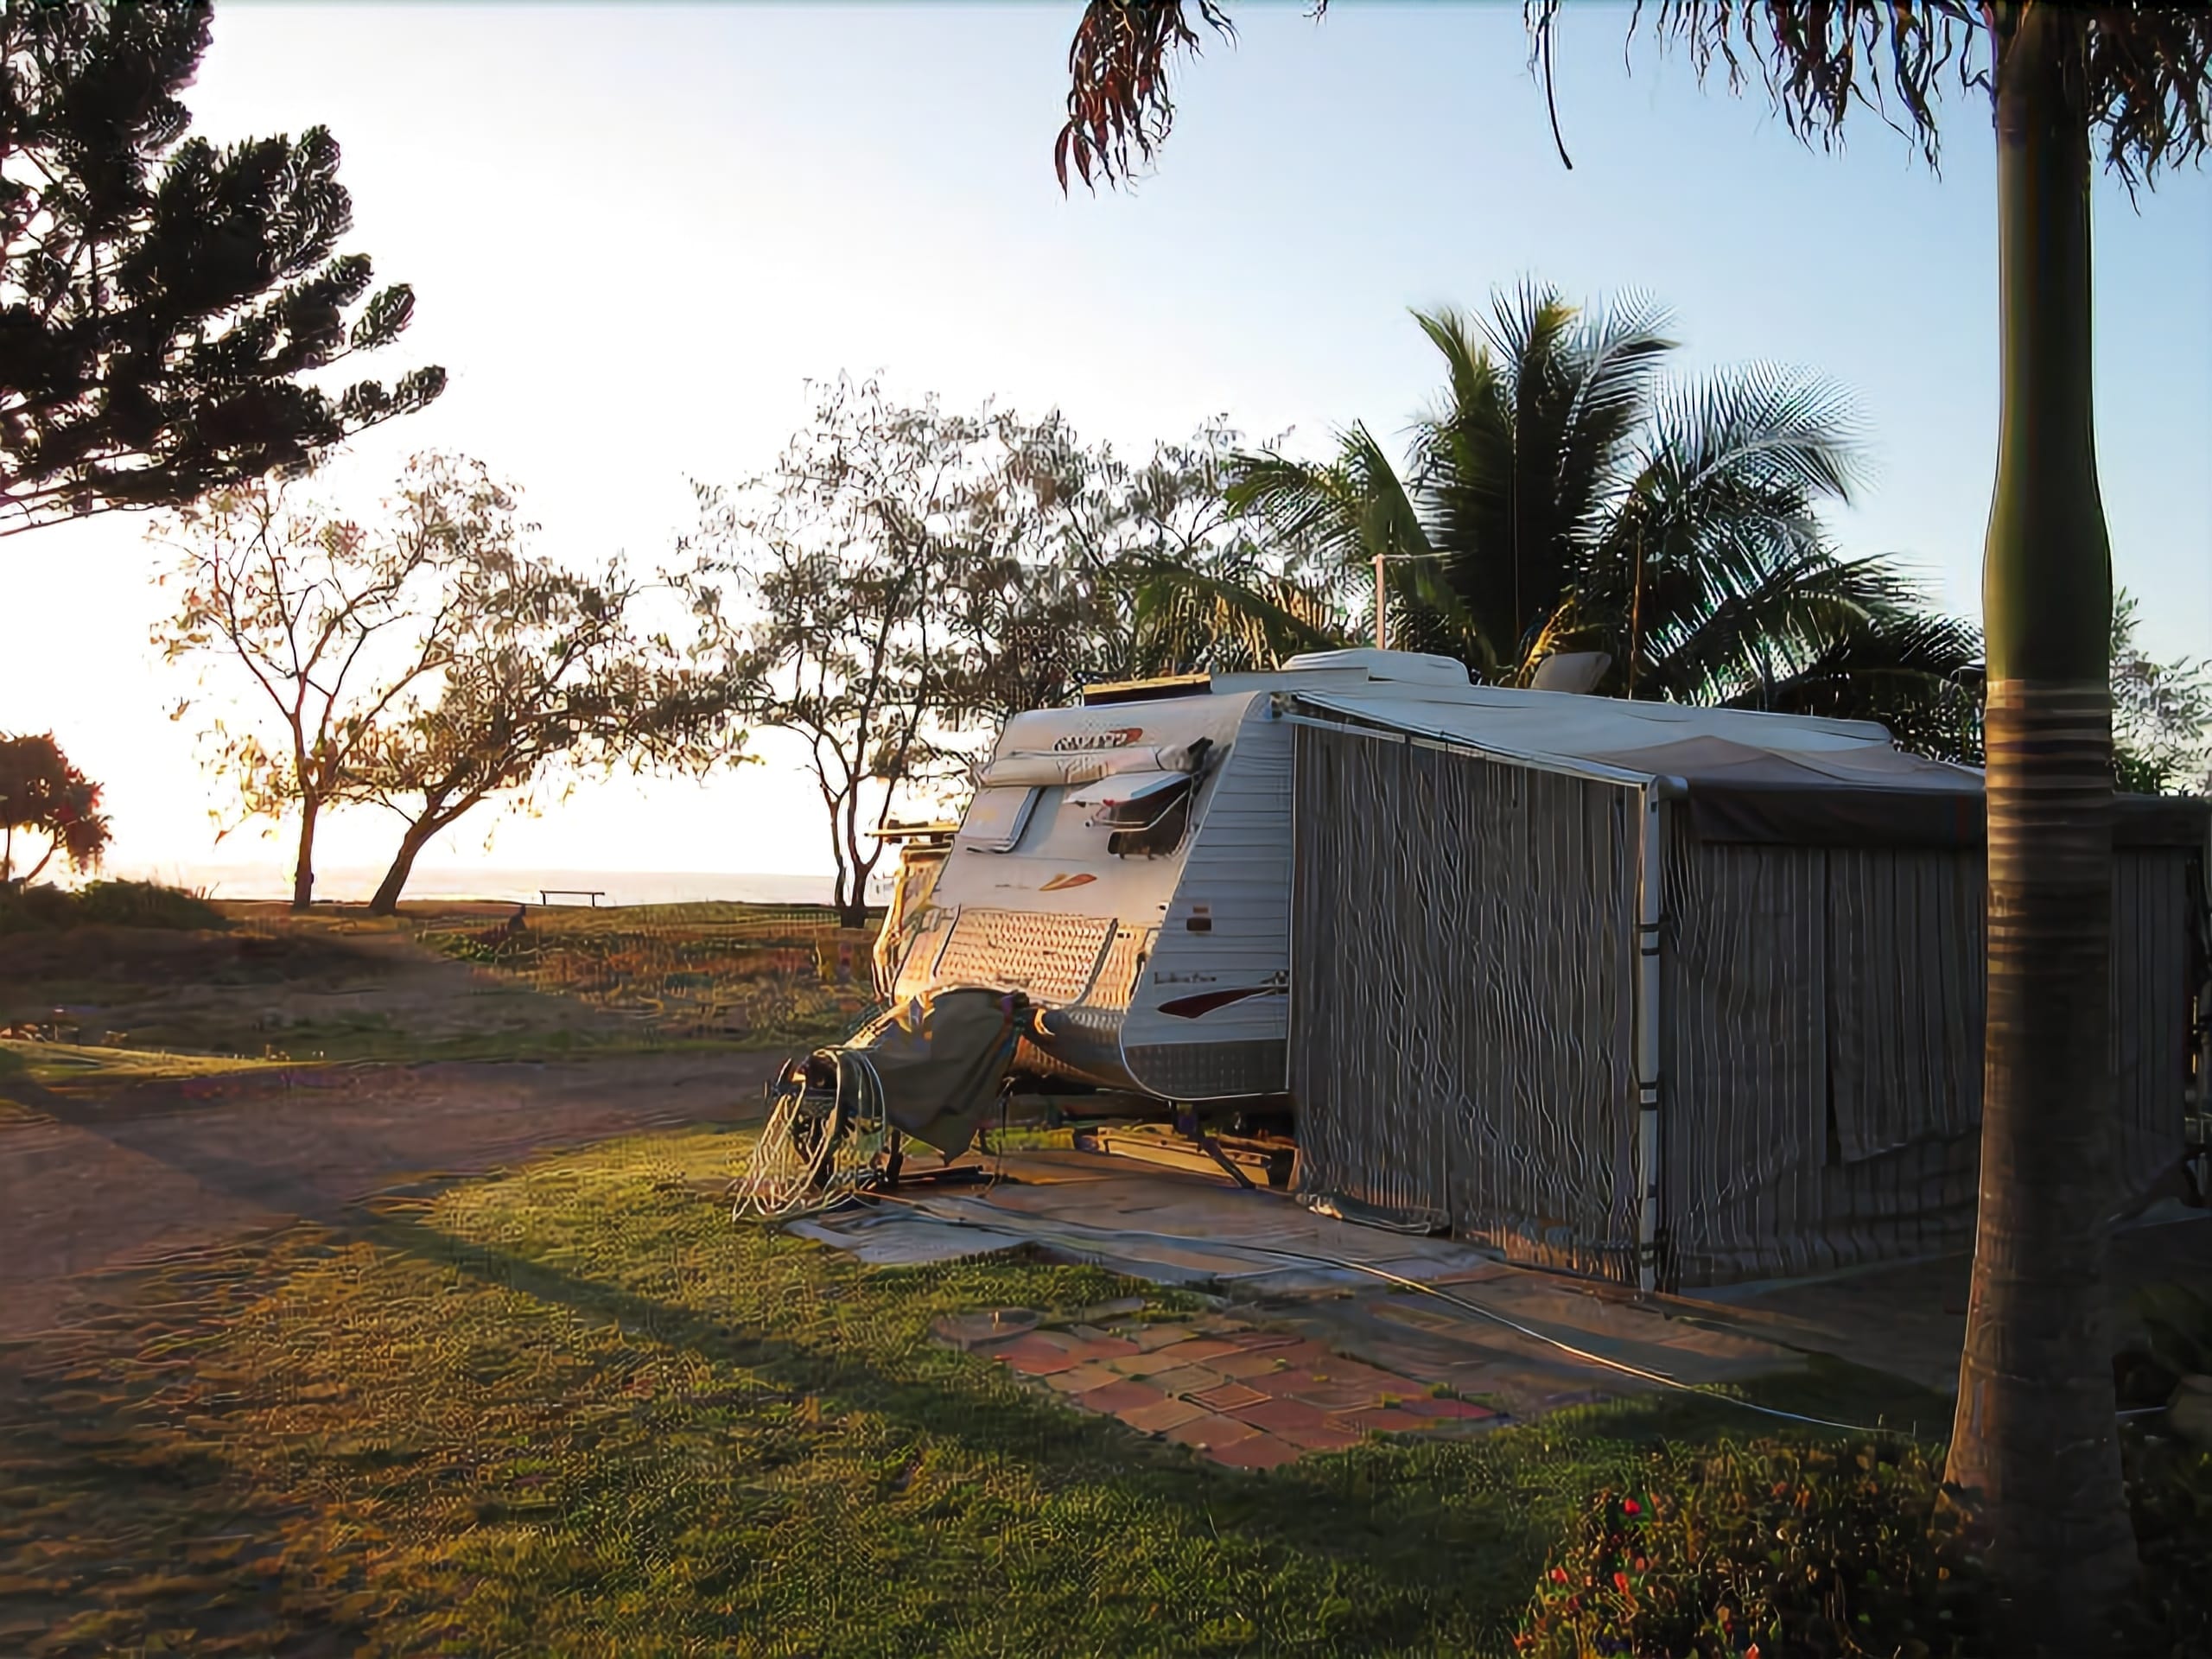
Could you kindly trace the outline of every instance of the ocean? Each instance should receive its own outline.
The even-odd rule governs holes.
[[[466,899],[537,903],[543,889],[601,890],[602,905],[644,905],[721,900],[765,904],[826,904],[831,900],[832,878],[825,874],[513,868],[473,866],[420,866],[411,874],[405,899]],[[229,899],[280,899],[290,897],[289,868],[271,863],[183,864],[111,869],[108,875],[153,880]],[[372,895],[385,871],[380,867],[338,867],[317,872],[316,897],[321,899],[364,902]],[[869,885],[870,902],[882,903],[890,894],[891,870],[887,859]]]

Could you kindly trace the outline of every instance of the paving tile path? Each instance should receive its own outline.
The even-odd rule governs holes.
[[[1269,1469],[1311,1453],[1344,1450],[1374,1433],[1457,1433],[1503,1421],[1497,1412],[1472,1402],[1432,1394],[1430,1384],[1332,1351],[1325,1342],[1214,1313],[1192,1321],[1151,1322],[1130,1319],[1125,1308],[1049,1327],[1022,1309],[940,1319],[934,1330],[939,1340],[1001,1363],[1039,1382],[1078,1408],[1114,1418],[1140,1433],[1182,1445],[1217,1465],[1243,1469]]]

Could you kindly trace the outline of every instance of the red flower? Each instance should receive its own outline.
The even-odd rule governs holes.
[[[1641,1513],[1641,1505],[1633,1497],[1624,1500],[1622,1507],[1624,1513],[1632,1516]]]
[[[1624,1595],[1630,1593],[1630,1580],[1624,1572],[1618,1571],[1613,1574],[1613,1581],[1617,1588]]]
[[[1563,1584],[1568,1582],[1568,1575],[1563,1567],[1555,1567],[1551,1569],[1550,1576],[1554,1581]]]

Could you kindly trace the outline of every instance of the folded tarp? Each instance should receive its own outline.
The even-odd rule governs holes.
[[[865,1119],[879,1110],[888,1125],[952,1158],[965,1151],[988,1110],[997,1101],[1027,1014],[1027,1003],[1019,994],[963,988],[930,992],[897,1005],[828,1056],[836,1060],[840,1104]]]

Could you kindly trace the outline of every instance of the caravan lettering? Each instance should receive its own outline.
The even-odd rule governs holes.
[[[1054,753],[1062,753],[1113,748],[1132,746],[1141,741],[1144,734],[1142,728],[1114,728],[1101,731],[1071,734],[1058,738],[1052,746]]]

